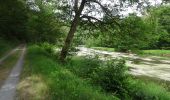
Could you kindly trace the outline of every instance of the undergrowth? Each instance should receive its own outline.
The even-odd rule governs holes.
[[[22,76],[20,83],[18,86],[18,97],[19,99],[30,100],[56,100],[119,100],[113,95],[102,92],[102,89],[98,87],[93,86],[89,83],[85,81],[81,78],[79,77],[71,71],[67,69],[61,64],[50,58],[46,51],[38,46],[32,46],[28,48],[28,51],[26,59],[26,63]],[[42,88],[37,90],[35,86],[37,86],[37,84],[43,84]],[[35,79],[34,77],[39,77]],[[40,80],[35,80],[38,79]],[[42,92],[45,91],[47,92]]]
[[[28,53],[26,59],[26,64],[23,72],[21,81],[18,87],[19,94],[19,98],[27,98],[23,100],[57,100],[55,99],[62,100],[119,100],[117,99],[126,100],[170,100],[170,94],[165,88],[154,83],[146,83],[140,80],[133,79],[128,73],[128,68],[125,64],[125,61],[121,59],[116,59],[108,61],[102,61],[95,57],[73,57],[68,60],[65,64],[61,64],[56,58],[53,54],[49,54],[45,49],[39,46],[33,46],[28,47]]]

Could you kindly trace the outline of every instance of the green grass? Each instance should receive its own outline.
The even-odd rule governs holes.
[[[170,50],[142,50],[136,53],[140,54],[139,55],[143,57],[148,56],[158,56],[165,57],[161,59],[166,59],[170,58]],[[91,47],[92,49],[99,50],[107,51],[111,52],[115,52],[115,49],[114,48],[102,47]]]
[[[152,82],[160,85],[168,89],[169,92],[170,90],[170,81],[163,80],[153,77],[144,76],[140,75],[142,76],[135,76],[134,79],[139,79],[145,82],[145,83],[149,83]]]
[[[152,82],[144,82],[140,80],[133,81],[132,79],[131,84],[132,88],[131,89],[131,93],[133,96],[134,100],[170,100],[170,92],[168,92],[166,88],[165,88],[160,85],[156,84]]]
[[[170,57],[170,50],[142,50],[142,55],[152,55],[157,56]]]
[[[115,49],[114,48],[102,47],[90,47],[93,49],[106,51],[115,52]]]
[[[129,84],[126,84],[128,88],[127,91],[130,91],[126,94],[130,96],[130,98],[126,98],[126,100],[158,100],[170,100],[170,94],[168,85],[163,82],[162,81],[162,85],[160,81],[159,80],[159,84],[157,81],[151,81],[151,79],[148,80],[146,79],[131,78],[127,80]],[[80,77],[87,79],[91,77],[92,76],[88,76],[88,73],[90,73],[90,70],[95,70],[96,66],[100,66],[101,61],[98,61],[94,59],[86,59],[82,57],[73,57],[73,58],[70,65],[73,67],[71,67],[67,66],[70,70]],[[154,99],[155,98],[157,99]]]
[[[110,92],[106,92],[104,89],[97,85],[93,84],[93,81],[89,78],[92,76],[89,76],[91,72],[89,72],[98,66],[102,63],[102,62],[95,59],[86,59],[82,57],[74,57],[66,63],[62,64],[56,60],[43,49],[38,46],[30,46],[28,49],[24,71],[22,72],[22,76],[20,82],[18,86],[18,96],[19,100],[74,100],[115,100],[119,99],[115,97],[115,92],[117,91]],[[146,83],[140,80],[133,79],[129,79],[127,86],[127,95],[131,96],[130,99],[124,99],[127,100],[170,100],[170,93],[163,86],[150,82]]]
[[[45,51],[40,48],[36,46],[34,46],[28,48],[28,54],[27,52],[26,62],[19,85],[18,86],[18,97],[19,99],[30,100],[117,100],[117,98],[110,94],[105,94],[107,93],[102,92],[100,88],[91,85],[91,84],[87,82],[83,79],[79,77],[75,74],[66,68],[62,64],[58,63],[52,59],[47,55]]]

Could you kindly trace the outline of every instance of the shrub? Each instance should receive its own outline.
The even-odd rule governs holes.
[[[53,54],[54,52],[54,48],[53,50],[54,46],[53,45],[46,42],[42,43],[40,45],[41,49],[42,48],[47,52],[50,54]]]
[[[71,61],[70,59],[67,69],[68,68],[73,72],[79,76],[79,77],[88,78],[88,79],[91,78],[92,74],[93,73],[97,70],[100,65],[102,61],[99,60],[97,56],[93,57],[90,56],[86,57],[73,57]]]
[[[163,87],[154,83],[149,82],[147,83],[146,83],[143,81],[138,80],[134,79],[127,73],[128,69],[129,68],[125,65],[125,61],[122,59],[115,59],[108,61],[102,61],[100,60],[96,57],[73,57],[73,59],[68,62],[65,66],[72,72],[85,80],[98,87],[100,87],[104,90],[109,93],[112,93],[116,95],[123,100],[170,100],[169,97],[170,95],[168,91]]]
[[[58,69],[58,70],[52,73],[52,77],[50,76],[52,83],[51,81],[49,85],[50,87],[51,99],[54,100],[58,99],[61,100],[120,100],[112,95],[106,95],[105,93],[101,93],[99,87],[98,89],[89,84],[80,78],[73,74],[73,73],[66,69]]]
[[[170,100],[170,92],[166,91],[168,90],[163,87],[154,83],[148,82],[150,83],[144,83],[143,81],[139,80],[129,80],[129,82],[131,86],[129,93],[133,99],[134,100]]]
[[[127,69],[128,69],[126,65],[125,67],[125,61],[122,59],[112,59],[114,60],[107,61],[105,65],[106,66],[99,67],[97,71],[95,73],[94,72],[92,76],[94,83],[99,85],[105,90],[108,92],[115,92],[118,96],[122,98],[125,97],[127,98],[128,97],[127,93],[128,95],[128,83],[129,85],[128,81],[129,75],[127,73]]]

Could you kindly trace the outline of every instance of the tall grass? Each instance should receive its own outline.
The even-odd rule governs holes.
[[[23,72],[21,81],[18,87],[18,90],[19,94],[18,98],[26,100],[75,100],[118,100],[117,98],[112,95],[108,94],[102,92],[100,88],[93,86],[79,77],[69,70],[65,68],[64,67],[63,65],[58,63],[50,58],[49,57],[43,49],[37,46],[32,46],[28,48],[28,53],[26,59],[26,65]],[[40,86],[37,84],[40,84],[43,86],[39,87],[34,87],[36,86]]]
[[[123,75],[123,77],[124,77],[124,72],[125,68],[121,68],[120,64],[116,66],[117,65],[113,64],[114,70],[111,69],[113,68],[107,68],[107,66],[101,61],[96,59],[86,58],[77,57],[73,57],[73,58],[68,65],[67,68],[80,77],[85,78],[83,79],[89,80],[93,83],[95,81],[93,77],[95,77],[93,76],[97,74],[92,74],[99,68],[97,67],[103,67],[101,71],[97,73],[99,76],[97,78],[98,85],[102,87],[102,88],[106,88],[106,90],[112,90],[108,92],[110,92],[113,93],[123,100],[170,100],[170,93],[167,88],[155,83],[147,81],[148,82],[146,82],[142,80],[134,79],[131,77],[129,77],[122,78],[121,76]],[[113,85],[116,84],[116,86]],[[117,84],[118,83],[120,84]],[[114,90],[115,89],[117,90]],[[118,92],[119,91],[121,92]]]
[[[170,100],[170,94],[165,88],[154,83],[146,83],[140,80],[135,80],[129,77],[126,78],[125,72],[126,66],[125,68],[123,61],[120,65],[118,61],[106,63],[94,58],[74,57],[70,60],[69,60],[64,64],[62,64],[53,57],[47,53],[44,49],[38,46],[30,46],[28,49],[28,53],[26,59],[26,63],[18,89],[19,94],[18,98],[26,100],[118,100],[119,97],[122,100]],[[118,90],[122,90],[119,93]],[[120,69],[123,68],[123,70]]]
[[[142,50],[142,54],[144,55],[148,55],[161,56],[170,57],[170,50]]]

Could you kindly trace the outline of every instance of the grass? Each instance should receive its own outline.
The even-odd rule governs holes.
[[[18,51],[15,52],[15,53],[10,56],[5,60],[4,61],[4,62],[0,64],[0,87],[2,85],[5,79],[6,79],[12,68],[16,63],[19,57],[20,52]]]
[[[170,50],[140,50],[142,51],[137,51],[137,54],[142,57],[155,56],[159,56],[163,58],[158,58],[164,60],[169,60],[170,58]],[[107,51],[111,52],[115,52],[115,49],[114,48],[102,47],[91,47],[92,49],[99,50]]]
[[[90,47],[93,49],[97,50],[101,50],[106,51],[115,52],[115,49],[114,48],[102,47]]]
[[[142,55],[152,55],[157,56],[170,57],[170,50],[142,50]]]
[[[27,100],[118,100],[117,98],[110,94],[105,94],[107,93],[102,92],[100,88],[93,86],[66,68],[62,64],[58,63],[49,57],[44,50],[36,46],[32,46],[34,47],[29,47],[28,52],[26,59],[26,62],[19,85],[18,86],[18,94],[17,98]]]
[[[130,92],[126,93],[130,96],[130,98],[126,98],[126,100],[158,100],[170,100],[170,94],[168,84],[169,83],[161,82],[157,80],[152,79],[154,81],[150,81],[152,80],[150,79],[147,79],[143,77],[143,79],[141,78],[130,78],[128,81],[129,84],[127,84],[129,88],[128,91]],[[72,61],[71,62],[72,67],[70,67],[68,66],[70,70],[80,77],[87,79],[89,78],[87,74],[88,72],[89,74],[90,70],[95,68],[100,65],[100,60],[98,63],[98,61],[96,62],[95,59],[86,59],[79,57],[73,57]],[[94,63],[95,61],[96,63]]]
[[[101,62],[94,59],[85,59],[82,57],[75,57],[64,64],[62,64],[56,60],[43,49],[38,46],[30,46],[28,49],[28,54],[27,54],[25,66],[23,71],[22,74],[20,82],[18,86],[18,99],[21,100],[119,100],[117,99],[119,98],[115,97],[115,92],[107,92],[102,88],[100,86],[96,86],[92,81],[88,75],[90,75],[86,73],[91,73],[90,70],[92,70],[98,66],[99,66]],[[163,86],[150,82],[145,83],[141,80],[133,79],[129,79],[128,90],[127,94],[131,96],[131,99],[124,99],[127,100],[170,100],[170,93]]]
[[[153,77],[144,76],[140,75],[142,76],[135,76],[134,79],[139,79],[145,82],[146,83],[150,83],[151,82],[156,83],[168,89],[169,92],[170,90],[170,81],[163,80]]]
[[[156,84],[152,82],[144,82],[140,80],[135,80],[137,81],[131,81],[131,85],[134,87],[132,88],[131,89],[134,100],[170,100],[170,92],[168,92],[166,88],[165,88],[160,85]]]
[[[170,57],[170,50],[142,50],[140,53],[140,55],[147,56],[151,55],[156,56]],[[106,51],[115,52],[115,49],[114,48],[102,47],[90,47],[93,49]]]

